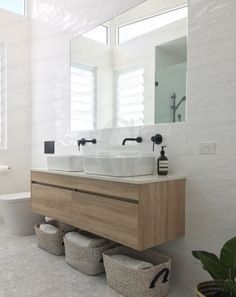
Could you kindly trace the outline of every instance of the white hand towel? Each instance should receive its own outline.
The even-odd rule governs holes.
[[[90,248],[94,248],[102,246],[107,242],[107,240],[103,238],[97,237],[96,236],[86,232],[70,232],[65,235],[65,238],[71,241],[81,247]]]
[[[153,264],[143,261],[132,258],[125,255],[113,255],[111,257],[120,263],[120,264],[133,269],[138,270],[149,269],[153,267]]]
[[[50,224],[56,227],[65,232],[72,231],[76,229],[74,226],[58,221],[50,217],[45,217],[45,222],[48,224]]]
[[[51,217],[45,217],[45,222],[48,223],[56,221],[54,220],[56,219],[54,219]]]
[[[54,226],[49,224],[41,224],[39,228],[39,229],[48,234],[56,234],[58,230],[59,229]]]

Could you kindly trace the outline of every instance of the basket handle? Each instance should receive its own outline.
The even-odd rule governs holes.
[[[165,268],[160,271],[158,273],[152,281],[149,287],[150,289],[154,288],[157,281],[158,281],[162,274],[164,274],[164,276],[162,282],[163,283],[169,282],[168,281],[168,279],[170,271],[168,268]]]

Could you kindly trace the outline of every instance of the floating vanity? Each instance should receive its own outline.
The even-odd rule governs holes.
[[[62,172],[47,170],[33,170],[31,174],[32,205],[33,211],[45,216],[50,216],[65,223],[67,223],[101,236],[138,250],[143,250],[176,239],[185,234],[185,178],[180,176],[169,176],[165,177],[151,176],[133,177],[125,178],[91,175],[87,175],[82,172]]]

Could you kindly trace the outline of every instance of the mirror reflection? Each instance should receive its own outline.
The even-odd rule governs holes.
[[[169,42],[162,45],[156,47],[156,57],[155,78],[156,76],[155,85],[155,123],[163,123],[178,122],[185,121],[186,105],[186,77],[187,55],[187,43],[186,36]]]
[[[185,121],[186,115],[186,76],[187,54],[187,6],[176,6],[176,2],[167,9],[154,1],[149,0],[101,25],[94,29],[76,38],[71,41],[71,130],[74,131],[146,125],[151,125],[157,123],[168,123]]]

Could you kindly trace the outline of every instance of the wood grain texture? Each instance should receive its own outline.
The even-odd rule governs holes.
[[[51,216],[58,220],[72,225],[138,250],[143,250],[176,239],[185,234],[185,179],[179,180],[136,185],[119,182],[102,181],[93,179],[37,172],[32,172],[32,205],[33,211],[44,215]]]
[[[139,249],[143,250],[175,239],[185,234],[185,180],[175,180],[177,181],[172,181],[157,183],[142,185],[140,185],[139,210]]]
[[[80,178],[79,181],[78,190],[86,191],[95,193],[108,195],[114,197],[126,198],[127,199],[138,201],[139,188],[138,185],[134,184],[115,182],[98,180],[86,178]]]
[[[94,195],[77,192],[73,192],[73,215],[73,221],[76,226],[109,239],[131,247],[136,248],[138,244],[138,204],[106,198],[101,196]]]
[[[32,184],[31,190],[32,202],[32,210],[35,212],[45,216],[49,216],[66,223],[70,224],[72,216],[72,193],[71,191],[53,187],[40,185],[36,184]]]
[[[75,181],[73,177],[69,176],[65,176],[58,174],[54,174],[39,172],[31,171],[31,181],[33,182],[45,184],[58,186],[67,188],[74,189]]]
[[[42,183],[58,186],[72,188],[70,189],[75,189],[88,192],[101,194],[108,195],[114,197],[118,197],[138,201],[139,189],[139,185],[126,183],[107,181],[98,180],[89,178],[84,178],[72,176],[66,176],[58,174],[45,173],[32,171],[31,175],[31,179],[33,182]]]

